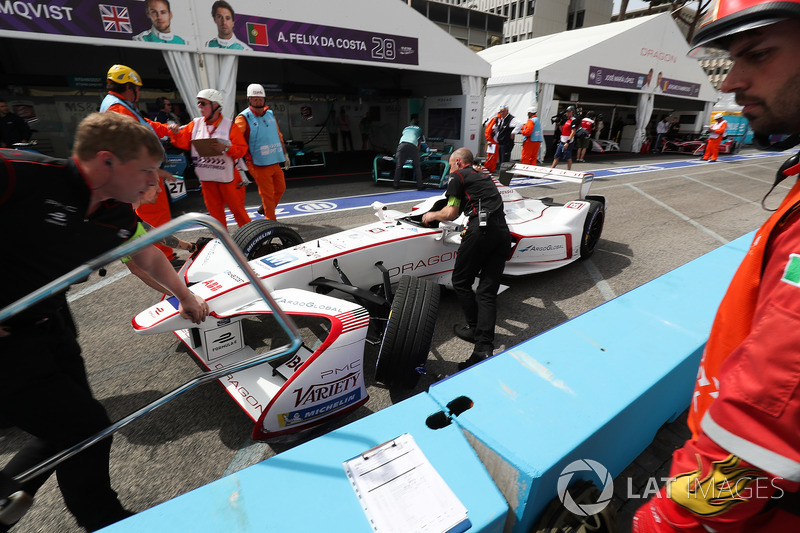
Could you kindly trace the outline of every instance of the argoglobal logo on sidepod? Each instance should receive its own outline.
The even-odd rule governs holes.
[[[590,516],[601,512],[611,501],[613,494],[613,479],[607,469],[599,462],[589,459],[579,459],[566,466],[560,474],[557,483],[557,491],[559,499],[567,510],[578,516]],[[596,503],[585,503],[577,504],[567,490],[574,474],[579,472],[593,472],[600,482],[601,493]]]

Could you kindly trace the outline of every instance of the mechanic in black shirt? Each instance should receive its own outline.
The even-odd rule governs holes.
[[[489,173],[476,171],[473,165],[473,153],[465,148],[458,148],[450,157],[451,174],[446,193],[448,204],[441,210],[424,214],[422,220],[426,225],[433,222],[454,220],[463,212],[469,220],[459,248],[452,276],[452,283],[467,320],[467,325],[454,325],[454,332],[460,338],[475,343],[474,351],[468,359],[457,366],[462,370],[492,355],[494,347],[494,333],[496,318],[496,300],[503,270],[510,252],[511,238],[504,214],[502,197]],[[476,294],[471,288],[477,276],[479,280]]]
[[[157,182],[163,153],[158,140],[148,127],[118,113],[92,114],[78,125],[72,159],[56,159],[24,151],[0,150],[0,225],[7,229],[0,241],[0,279],[6,281],[0,295],[0,309],[144,231],[130,204]],[[0,323],[0,397],[4,418],[34,437],[2,470],[3,478],[12,477],[111,425],[102,403],[93,398],[77,339],[77,332],[63,291]],[[81,526],[92,532],[128,516],[111,486],[109,471],[110,438],[100,442],[55,467],[64,501]],[[181,315],[199,324],[208,315],[208,305],[185,286],[163,254],[152,245],[132,254],[132,260],[179,298]],[[43,474],[22,485],[21,489],[32,496],[50,474]],[[12,524],[0,524],[1,532]]]

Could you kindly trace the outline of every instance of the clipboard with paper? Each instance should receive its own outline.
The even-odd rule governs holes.
[[[226,141],[226,139],[218,138],[198,138],[191,141],[192,145],[197,151],[198,155],[202,157],[215,157],[223,154],[223,152],[215,147],[218,142],[229,145],[231,141]]]
[[[456,533],[468,530],[472,525],[467,516],[467,510],[429,461],[410,434],[405,434],[373,448],[343,463],[345,471],[372,529],[377,533],[406,533],[410,531]]]

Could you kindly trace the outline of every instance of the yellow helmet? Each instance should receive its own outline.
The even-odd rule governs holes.
[[[136,71],[125,65],[115,64],[108,71],[107,76],[107,80],[120,84],[132,83],[133,84],[141,87],[143,85],[140,77]]]

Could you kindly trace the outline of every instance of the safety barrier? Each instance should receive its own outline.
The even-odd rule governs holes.
[[[410,433],[433,465],[467,508],[473,532],[529,531],[546,505],[557,495],[558,481],[567,465],[582,458],[598,462],[606,471],[607,480],[617,476],[652,440],[657,430],[688,407],[699,361],[718,303],[753,237],[748,234],[588,312],[431,387],[425,392],[104,529],[106,533],[189,530],[199,532],[224,531],[372,531],[345,474],[342,462],[403,433]],[[593,479],[594,474],[577,470],[562,475]]]
[[[103,529],[103,533],[160,532],[190,531],[194,533],[215,533],[226,531],[239,533],[271,531],[288,532],[369,533],[373,531],[345,474],[343,462],[404,433],[411,434],[423,453],[466,508],[472,531],[500,533],[508,511],[507,504],[459,428],[451,424],[438,429],[427,427],[427,418],[441,410],[428,394],[419,394],[413,397],[181,496]],[[403,509],[407,513],[419,513],[421,509]]]
[[[565,468],[576,460],[591,459],[602,466],[594,473],[574,467],[576,478],[612,480],[649,445],[659,427],[682,413],[689,404],[699,361],[718,304],[753,237],[746,235],[484,362],[431,387],[429,394],[443,406],[457,397],[467,396],[475,405],[455,418],[455,423],[463,429],[511,507],[506,531],[528,532],[546,505],[557,496],[558,481]]]

